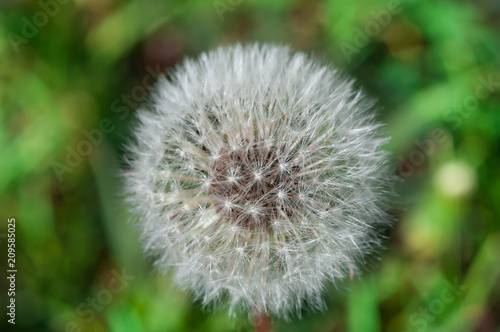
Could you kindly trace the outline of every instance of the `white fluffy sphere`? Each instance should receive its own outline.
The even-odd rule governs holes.
[[[129,170],[125,177],[127,198],[137,217],[146,252],[153,256],[158,269],[172,272],[177,285],[191,291],[205,304],[226,305],[232,314],[241,310],[285,317],[305,306],[319,308],[324,307],[323,290],[328,282],[336,283],[358,269],[380,245],[382,232],[390,223],[386,210],[389,175],[386,153],[380,147],[388,140],[379,133],[380,124],[374,121],[373,102],[353,87],[353,81],[333,68],[319,63],[303,53],[291,53],[288,47],[254,44],[223,47],[201,55],[197,60],[187,60],[172,72],[170,79],[161,79],[155,89],[151,102],[137,112],[138,124],[134,130],[135,140],[129,144]]]

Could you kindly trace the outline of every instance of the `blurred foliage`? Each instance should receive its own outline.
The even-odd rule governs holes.
[[[7,217],[17,218],[17,318],[15,327],[2,320],[2,331],[251,331],[251,323],[231,321],[223,312],[207,312],[187,294],[173,288],[168,277],[158,275],[141,255],[136,233],[119,198],[117,177],[134,110],[147,97],[148,87],[161,71],[169,70],[187,56],[192,57],[205,50],[232,42],[263,41],[289,44],[295,49],[309,52],[350,72],[369,94],[377,98],[382,109],[379,115],[393,139],[388,147],[392,151],[395,171],[402,177],[397,187],[400,197],[392,212],[398,221],[390,232],[380,263],[328,293],[328,310],[320,313],[305,313],[302,320],[275,323],[277,331],[500,331],[500,92],[500,5],[499,1],[363,0],[298,1],[234,0],[73,0],[1,0],[0,9],[0,204],[3,220],[0,227],[2,251],[6,248]],[[2,299],[6,300],[6,278],[2,278]]]

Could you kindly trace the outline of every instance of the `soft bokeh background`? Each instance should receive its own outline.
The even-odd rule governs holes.
[[[500,331],[500,65],[500,2],[494,1],[361,0],[301,1],[273,0],[148,0],[53,0],[31,1],[1,0],[0,5],[0,218],[2,331],[251,331],[250,325],[228,319],[223,312],[206,312],[188,295],[172,288],[168,277],[159,276],[141,254],[127,211],[117,196],[117,175],[135,109],[145,98],[158,73],[177,65],[185,56],[195,56],[208,49],[233,42],[264,41],[290,44],[294,49],[309,52],[350,72],[383,108],[378,118],[386,123],[393,141],[387,147],[393,152],[394,172],[402,177],[396,188],[400,196],[392,212],[399,221],[388,234],[387,246],[378,265],[369,266],[364,275],[329,291],[327,312],[304,314],[303,320],[276,323],[276,331]],[[17,318],[15,327],[6,323],[6,237],[8,216],[17,218]]]

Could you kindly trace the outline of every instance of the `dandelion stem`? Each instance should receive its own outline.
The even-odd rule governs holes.
[[[267,314],[263,313],[258,313],[254,315],[255,327],[255,331],[258,332],[272,332],[272,326],[270,317]]]

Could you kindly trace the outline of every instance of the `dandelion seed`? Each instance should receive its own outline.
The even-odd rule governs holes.
[[[146,252],[154,257],[159,270],[171,270],[177,285],[190,291],[205,304],[225,305],[232,315],[243,312],[286,318],[301,311],[303,307],[324,309],[323,292],[326,284],[354,277],[366,260],[367,256],[377,252],[381,241],[381,233],[390,223],[386,212],[390,177],[383,145],[388,141],[380,134],[380,125],[373,120],[373,102],[352,86],[354,82],[329,66],[321,64],[302,53],[291,53],[288,47],[255,44],[247,46],[238,45],[219,49],[201,55],[198,60],[187,60],[172,73],[170,80],[160,79],[152,102],[137,112],[138,123],[135,129],[135,141],[129,145],[129,168],[124,179],[128,201],[137,217]]]

